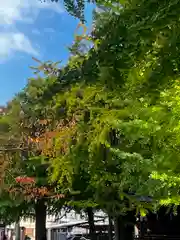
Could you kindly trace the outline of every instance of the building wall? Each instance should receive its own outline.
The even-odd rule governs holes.
[[[69,223],[74,223],[80,221],[87,221],[87,216],[84,214],[81,215],[72,210],[71,212],[67,213],[64,211],[60,211],[62,212],[58,214],[58,216],[51,215],[47,215],[46,222],[46,227],[49,228],[50,228],[58,224]],[[20,223],[20,227],[24,227],[25,229],[25,235],[27,235],[33,240],[35,239],[35,220],[31,218],[27,218],[25,219],[21,219]],[[86,230],[82,228],[76,227],[74,227],[72,233],[77,234],[81,234],[86,233]],[[95,220],[99,220],[99,219],[97,216],[103,217],[107,215],[101,211],[95,213]],[[14,224],[11,225],[6,227],[13,229],[14,228]],[[108,222],[108,220],[105,221]]]

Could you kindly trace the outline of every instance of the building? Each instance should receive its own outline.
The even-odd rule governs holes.
[[[0,115],[4,115],[6,110],[7,109],[3,106],[0,106]]]
[[[46,222],[47,234],[50,236],[54,235],[58,235],[61,232],[71,232],[71,234],[78,234],[82,235],[83,234],[87,234],[88,232],[87,226],[88,222],[87,216],[85,214],[83,215],[77,214],[75,211],[71,210],[70,212],[66,213],[65,211],[61,211],[61,213],[56,216],[48,215],[47,216]],[[32,240],[35,240],[35,223],[34,219],[30,218],[26,219],[21,219],[20,224],[22,234],[25,235],[29,236]],[[94,219],[96,224],[101,225],[105,224],[109,224],[107,215],[101,211],[95,213]],[[9,237],[14,232],[15,224],[10,225],[6,227],[8,234]],[[54,239],[54,237],[48,237],[48,239]],[[84,223],[84,228],[79,225],[83,225]],[[55,239],[59,239],[56,236]]]

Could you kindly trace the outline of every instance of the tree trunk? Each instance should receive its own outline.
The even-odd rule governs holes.
[[[125,237],[125,232],[124,223],[122,217],[123,216],[116,216],[114,219],[114,228],[115,236],[115,240],[126,240]]]
[[[108,234],[108,239],[111,240],[113,239],[112,231],[113,231],[112,219],[110,215],[109,217],[109,221]]]
[[[95,235],[95,231],[94,216],[93,210],[90,206],[88,209],[87,207],[87,211],[86,209],[88,216],[88,220],[89,226],[90,232],[89,230],[90,234],[90,238],[93,239]]]
[[[45,240],[47,239],[46,232],[46,208],[45,201],[42,199],[39,200],[38,199],[35,205],[35,214],[36,218],[35,233],[35,240]]]
[[[133,212],[128,212],[126,216],[116,216],[114,220],[115,239],[116,240],[133,240],[134,238],[134,233],[135,217]]]
[[[135,224],[134,226],[131,222],[131,224],[127,224],[125,228],[125,239],[128,240],[133,240],[134,238],[134,232]]]
[[[15,224],[15,240],[20,240],[20,232],[21,234],[20,230],[20,226],[19,219]]]

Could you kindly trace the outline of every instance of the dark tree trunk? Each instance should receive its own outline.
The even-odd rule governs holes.
[[[87,211],[86,209],[88,216],[88,220],[90,232],[90,236],[92,240],[93,239],[95,235],[95,231],[94,216],[93,210],[90,206],[88,209],[87,207]]]
[[[127,213],[126,218],[125,232],[126,240],[133,240],[134,238],[135,233],[134,235],[134,233],[136,221],[135,212],[133,211],[131,211]]]
[[[109,218],[109,222],[108,235],[109,240],[112,240],[113,239],[113,235],[112,234],[113,230],[112,219],[110,215]]]
[[[36,223],[35,230],[36,228],[35,239],[38,240],[45,240],[47,239],[46,234],[46,207],[45,203],[43,199],[40,199],[39,201],[38,199],[35,205],[35,209]]]
[[[20,240],[20,232],[21,234],[20,230],[20,226],[19,219],[15,224],[15,240]]]
[[[116,216],[114,219],[114,226],[115,236],[115,240],[133,240],[134,238],[134,233],[135,217],[133,213],[134,212],[130,212],[125,216]]]
[[[125,224],[123,220],[123,218],[120,214],[118,217],[117,215],[114,219],[114,228],[115,236],[115,240],[126,240],[125,235]]]
[[[132,224],[127,224],[125,228],[125,239],[128,240],[133,240],[134,238],[134,225]]]

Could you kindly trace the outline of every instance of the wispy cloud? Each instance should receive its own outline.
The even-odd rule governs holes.
[[[34,43],[31,43],[31,40],[21,32],[17,31],[15,26],[19,22],[26,24],[30,22],[34,22],[38,15],[41,10],[52,10],[52,12],[62,13],[63,9],[60,4],[58,4],[49,0],[43,1],[45,0],[0,0],[1,4],[0,5],[0,28],[5,30],[0,33],[0,61],[4,60],[12,54],[16,52],[20,52],[37,56],[38,54],[37,50],[33,47]],[[35,31],[37,33],[39,32]]]
[[[30,41],[24,34],[20,33],[3,33],[1,34],[0,35],[0,59],[2,60],[8,58],[9,56],[15,52],[21,52],[29,54],[36,56],[38,56],[38,52],[33,48],[31,43]]]
[[[50,9],[59,13],[63,12],[63,9],[60,4],[54,3],[56,2],[51,2],[47,0],[45,2],[40,0],[5,0],[7,1],[2,1],[0,5],[0,24],[13,24],[17,21],[33,21],[37,17],[38,13],[41,9]]]

